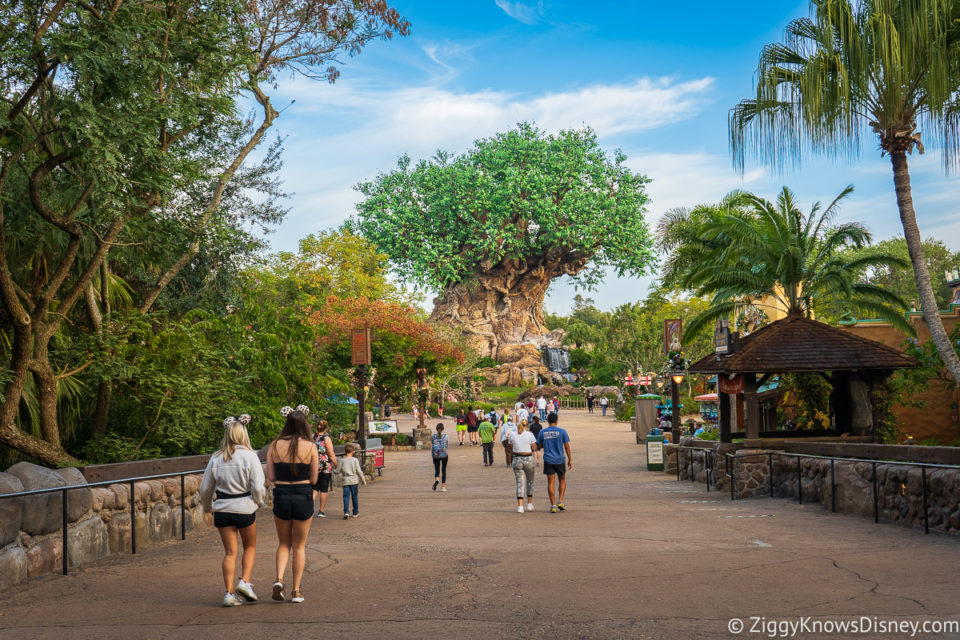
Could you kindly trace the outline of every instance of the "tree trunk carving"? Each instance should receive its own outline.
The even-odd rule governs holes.
[[[435,300],[431,321],[453,327],[463,332],[483,357],[491,357],[501,365],[488,373],[488,381],[494,385],[516,386],[538,382],[538,376],[556,382],[559,377],[542,363],[540,349],[545,345],[556,346],[557,336],[550,333],[545,326],[542,307],[547,290],[553,279],[563,274],[576,275],[588,262],[584,257],[564,264],[559,257],[525,262],[506,261],[480,274],[473,280],[449,285]]]

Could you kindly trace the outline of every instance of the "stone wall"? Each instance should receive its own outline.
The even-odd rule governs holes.
[[[62,505],[60,492],[44,495],[0,500],[0,591],[29,578],[62,570]],[[68,539],[68,563],[70,567],[86,565],[110,555],[131,553],[131,525],[129,484],[114,484],[110,486],[70,490],[67,501]],[[135,483],[133,494],[137,549],[180,536],[181,518],[179,477]],[[0,474],[0,494],[84,484],[86,480],[78,470],[73,468],[53,470],[21,461]],[[186,531],[212,524],[212,517],[203,513],[199,506],[200,475],[187,475],[184,480],[186,511]]]
[[[719,491],[729,490],[728,480],[726,476],[726,454],[735,452],[741,449],[741,444],[717,443],[702,443],[693,450],[686,448],[679,450],[680,479],[706,483],[708,468],[711,473],[711,491],[715,488]],[[666,444],[664,450],[665,460],[664,473],[677,477],[677,445]],[[684,438],[680,441],[682,446],[687,446],[691,438]]]
[[[836,460],[833,465],[833,484],[831,484],[831,463],[830,459],[802,458],[798,475],[798,458],[779,455],[777,450],[768,458],[768,451],[759,449],[739,449],[732,471],[735,480],[734,495],[738,499],[770,495],[771,470],[774,497],[797,500],[800,492],[804,503],[818,503],[828,510],[832,508],[835,492],[836,512],[874,518],[873,479],[874,462]],[[876,461],[876,471],[879,521],[922,527],[924,523],[922,468]],[[929,529],[950,534],[960,534],[960,469],[926,468]],[[714,469],[712,487],[729,492],[723,459],[726,452],[736,450],[736,445],[713,443],[710,447]],[[680,479],[705,482],[704,454],[694,452],[692,465],[688,449],[682,449],[680,456]],[[668,445],[665,450],[665,474],[676,478],[676,445]]]

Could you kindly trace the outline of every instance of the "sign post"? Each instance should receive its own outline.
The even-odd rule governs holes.
[[[372,364],[371,329],[356,329],[352,333],[352,364],[356,366],[358,371],[358,386],[357,395],[359,416],[358,417],[358,435],[360,439],[361,455],[361,465],[365,464],[367,431],[366,423],[365,406],[366,366]]]

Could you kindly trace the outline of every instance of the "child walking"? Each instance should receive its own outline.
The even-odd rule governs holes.
[[[345,455],[339,467],[339,472],[342,481],[343,493],[344,519],[348,519],[350,515],[350,504],[352,500],[353,518],[358,517],[358,488],[361,481],[366,486],[365,476],[359,462],[355,457],[356,445],[349,443],[345,445]]]

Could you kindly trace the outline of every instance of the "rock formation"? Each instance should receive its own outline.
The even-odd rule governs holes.
[[[465,334],[482,357],[489,357],[501,364],[483,371],[488,384],[496,386],[521,386],[535,384],[541,381],[564,383],[562,376],[552,371],[543,363],[541,350],[545,347],[560,348],[565,333],[561,330],[547,331],[542,312],[543,301],[551,280],[564,272],[576,273],[583,265],[550,264],[550,270],[541,261],[530,270],[520,264],[500,265],[469,283],[463,282],[448,286],[435,300],[431,320],[456,328]]]

